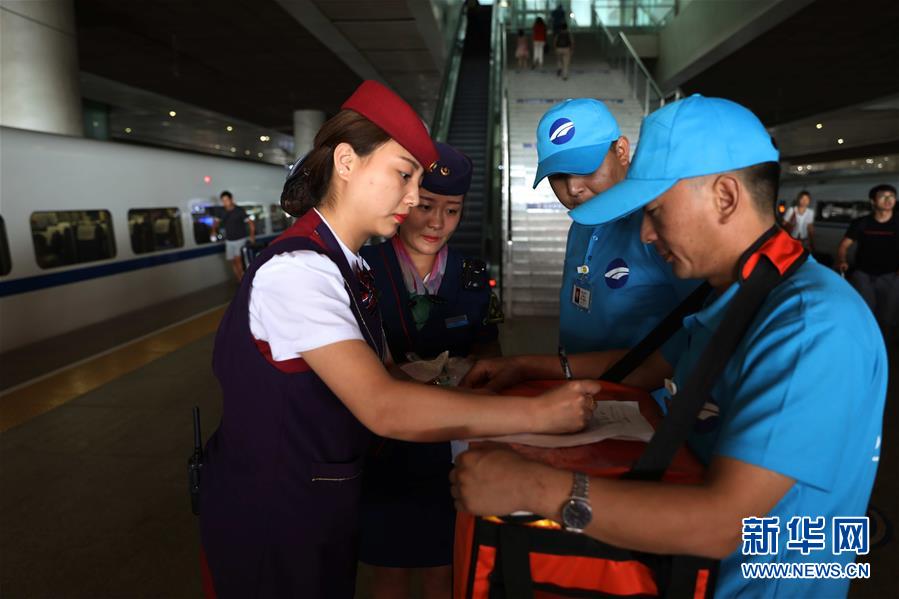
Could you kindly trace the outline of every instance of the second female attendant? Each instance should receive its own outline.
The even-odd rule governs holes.
[[[423,177],[419,204],[412,209],[394,237],[378,245],[363,247],[361,254],[372,269],[388,344],[393,357],[398,363],[420,358],[431,359],[448,350],[452,356],[486,357],[499,354],[498,331],[488,314],[491,294],[483,261],[464,258],[446,245],[459,225],[472,174],[472,161],[453,147],[437,142],[439,157],[436,165]],[[383,439],[376,442],[364,478],[360,560],[374,567],[372,591],[374,599],[409,596],[412,567],[421,571],[426,599],[451,596],[451,568],[455,514],[448,479],[452,463],[450,443],[413,443]]]

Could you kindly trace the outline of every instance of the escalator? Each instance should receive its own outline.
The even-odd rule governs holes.
[[[462,151],[472,159],[474,169],[471,186],[465,200],[461,223],[448,244],[464,255],[486,259],[485,236],[485,221],[489,199],[488,158],[488,125],[492,6],[480,6],[468,12],[464,46],[459,67],[455,96],[449,118],[449,124],[446,142]]]

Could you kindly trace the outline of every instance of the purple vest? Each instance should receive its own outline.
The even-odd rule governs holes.
[[[352,311],[367,342],[379,356],[384,352],[379,311],[364,308],[359,284],[334,236],[314,211],[310,211],[259,255],[246,274],[219,327],[215,342],[213,368],[223,390],[223,414],[220,426],[208,441],[201,483],[201,538],[218,597],[254,597],[353,598],[355,581],[358,513],[363,458],[372,435],[300,358],[273,363],[266,343],[253,339],[249,325],[249,298],[253,279],[258,269],[276,254],[309,249],[326,255],[338,266],[344,278]],[[298,311],[303,309],[303,297],[296,297]]]

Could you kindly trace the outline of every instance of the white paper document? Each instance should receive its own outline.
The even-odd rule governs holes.
[[[598,401],[591,423],[581,432],[568,434],[517,434],[491,438],[487,440],[549,448],[562,448],[590,444],[608,439],[631,440],[648,442],[655,431],[640,412],[638,403],[633,401]]]

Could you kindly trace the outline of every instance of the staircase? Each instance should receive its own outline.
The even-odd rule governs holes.
[[[447,143],[462,151],[471,158],[474,166],[471,186],[465,200],[461,222],[448,244],[463,255],[484,258],[486,251],[484,247],[484,222],[488,190],[486,174],[488,169],[487,156],[489,69],[490,39],[492,7],[482,6],[468,14],[467,28],[456,93],[451,114]]]
[[[510,34],[509,62],[506,66],[505,81],[508,95],[511,210],[511,244],[506,244],[504,257],[503,290],[506,316],[557,316],[559,312],[559,294],[568,228],[571,222],[566,210],[555,197],[546,178],[532,190],[537,167],[535,131],[540,118],[553,105],[567,98],[590,97],[603,101],[615,116],[622,132],[631,142],[631,153],[635,149],[643,113],[622,73],[611,68],[600,56],[601,50],[592,33],[576,35],[569,79],[564,81],[556,75],[556,55],[548,52],[543,69],[515,71],[514,36]],[[506,220],[503,224],[505,235],[508,224]]]

